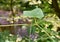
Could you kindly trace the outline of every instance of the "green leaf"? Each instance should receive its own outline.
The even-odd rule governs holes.
[[[23,12],[23,16],[34,18],[39,18],[40,20],[43,16],[44,18],[44,15],[41,9],[39,8],[37,8],[29,11],[25,11]]]

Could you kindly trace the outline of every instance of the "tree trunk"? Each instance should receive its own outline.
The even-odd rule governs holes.
[[[55,11],[56,13],[57,11],[57,15],[60,19],[60,11],[59,6],[57,0],[52,0],[52,5]]]

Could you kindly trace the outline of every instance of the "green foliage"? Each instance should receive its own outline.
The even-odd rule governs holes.
[[[25,22],[25,20],[28,20],[28,22],[31,22],[27,24],[29,26],[27,27],[27,32],[28,32],[28,34],[26,34],[27,36],[22,37],[21,34],[24,35],[25,32],[24,31],[25,31],[25,27],[23,28],[23,30],[20,31],[20,32],[18,31],[18,33],[20,33],[22,31],[22,33],[21,34],[18,34],[18,37],[16,35],[10,36],[10,32],[9,31],[0,32],[0,42],[16,42],[17,38],[21,36],[21,38],[19,39],[20,42],[60,42],[60,31],[57,32],[57,31],[52,30],[54,28],[55,29],[54,24],[56,27],[57,25],[55,25],[57,23],[57,24],[60,23],[60,22],[56,21],[56,20],[59,20],[59,19],[57,19],[57,17],[54,17],[53,15],[52,16],[50,16],[51,14],[49,16],[44,17],[45,14],[42,13],[49,13],[49,12],[53,12],[53,10],[51,9],[51,6],[50,6],[51,4],[48,3],[48,1],[46,0],[44,1],[44,0],[41,0],[41,4],[37,4],[35,3],[33,5],[29,5],[29,3],[27,4],[24,3],[22,4],[22,3],[20,3],[20,0],[13,0],[13,2],[12,2],[12,8],[14,8],[14,6],[16,6],[14,11],[16,11],[16,8],[17,10],[22,8],[22,11],[23,9],[27,9],[25,11],[23,11],[23,19],[22,20],[24,20],[24,23],[23,24],[18,24],[18,25],[20,25],[21,27],[19,27],[20,28],[22,29],[22,28],[21,28],[22,26],[26,26],[26,25],[24,25]],[[10,10],[11,9],[11,6],[10,5],[11,5],[11,0],[0,0],[0,8],[3,9],[3,10],[6,9],[6,10]],[[17,18],[13,16],[13,18],[17,20],[18,17],[18,20],[21,19],[20,16],[17,16]],[[17,24],[15,25],[15,23],[13,24],[11,26],[13,26],[13,27],[16,26],[18,30],[18,27]],[[36,6],[40,7],[40,8],[36,8]],[[6,27],[11,25],[5,25]],[[13,19],[11,19],[12,21],[15,22]],[[4,25],[0,25],[0,26],[4,26]],[[31,19],[32,21],[29,21]],[[16,16],[17,14],[15,14]],[[23,5],[21,6],[21,5]],[[27,5],[25,6],[25,5]],[[41,9],[43,9],[41,10]],[[27,17],[25,18],[25,17]],[[53,19],[53,18],[55,18]],[[21,41],[20,40],[21,39]],[[33,1],[34,2],[34,1]],[[37,2],[37,1],[36,1]],[[41,9],[40,9],[41,8]],[[43,10],[43,11],[42,11]],[[53,17],[52,16],[53,16]],[[21,22],[21,21],[20,21]],[[58,22],[58,23],[57,22]],[[24,32],[24,33],[23,33]]]
[[[3,31],[5,32],[0,32],[0,42],[15,42],[16,40],[16,36],[14,36],[10,35],[10,32],[8,31]]]
[[[44,17],[42,10],[40,8],[36,8],[36,9],[29,11],[25,11],[23,12],[23,16],[34,18],[39,18],[40,20],[43,16]]]

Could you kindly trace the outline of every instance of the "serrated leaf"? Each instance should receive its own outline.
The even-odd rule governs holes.
[[[44,15],[41,9],[40,8],[36,8],[36,9],[29,11],[25,11],[23,12],[23,16],[30,17],[35,18],[33,17],[37,18],[42,19],[40,18],[44,17]]]

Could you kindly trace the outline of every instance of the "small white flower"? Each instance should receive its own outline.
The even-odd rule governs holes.
[[[9,42],[8,38],[6,41],[5,39],[5,42]]]
[[[40,0],[36,3],[41,4],[41,1]]]
[[[29,2],[29,5],[34,5],[34,3],[33,2]]]
[[[52,0],[49,0],[48,3],[51,4],[52,4]]]
[[[39,4],[35,1],[33,1],[34,4]]]
[[[55,38],[55,36],[51,36],[51,38]]]
[[[18,38],[17,38],[16,42],[18,42],[22,40],[22,38],[20,37]]]
[[[11,34],[9,34],[9,36],[14,36]]]
[[[27,27],[26,26],[22,26],[22,29],[26,29]]]
[[[14,21],[10,21],[10,23],[14,23]]]

